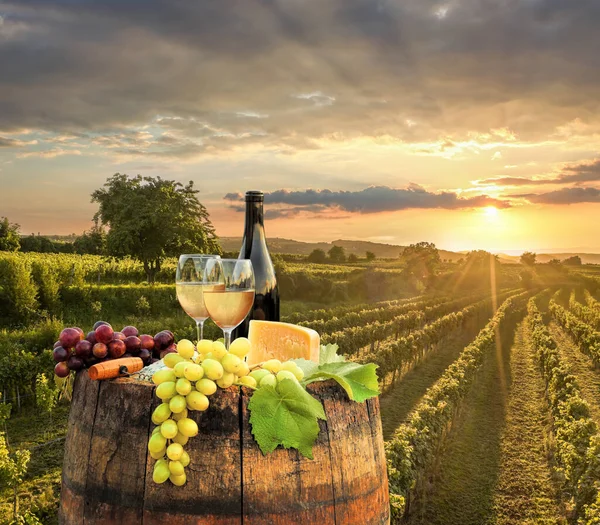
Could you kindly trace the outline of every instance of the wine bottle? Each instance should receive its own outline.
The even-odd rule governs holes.
[[[253,266],[255,278],[255,297],[252,309],[246,318],[235,330],[234,337],[247,337],[250,320],[257,320],[280,321],[280,302],[278,286],[274,267],[267,246],[264,229],[264,213],[263,208],[264,196],[262,191],[248,191],[245,196],[246,204],[245,228],[239,259],[250,259]]]

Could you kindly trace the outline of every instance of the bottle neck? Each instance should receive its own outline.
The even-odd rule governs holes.
[[[246,201],[246,208],[245,226],[244,237],[244,257],[249,259],[252,246],[256,241],[265,243],[264,228],[264,220],[263,201]]]

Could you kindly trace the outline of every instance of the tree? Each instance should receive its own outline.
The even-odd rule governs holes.
[[[21,238],[21,245],[20,250],[24,252],[55,253],[59,252],[57,244],[47,237],[45,236],[31,234],[31,235]]]
[[[347,261],[350,263],[354,263],[358,262],[358,258],[355,253],[351,253],[348,257]]]
[[[373,252],[369,251],[366,251],[366,259],[367,261],[371,261],[375,260],[376,256]]]
[[[15,223],[10,223],[7,217],[3,217],[0,221],[0,251],[17,251],[20,247],[20,237],[19,232],[20,226]]]
[[[322,264],[326,262],[327,258],[325,251],[321,249],[314,249],[309,255],[307,259],[309,261],[307,262]]]
[[[435,275],[437,268],[441,261],[440,256],[435,244],[427,242],[421,242],[407,246],[400,256],[405,262],[407,273],[420,281],[431,283]]]
[[[221,250],[207,210],[198,200],[192,181],[185,185],[160,178],[135,176],[131,177],[118,173],[108,179],[103,188],[95,191],[92,195],[92,202],[99,203],[99,209],[93,218],[96,222],[109,228],[106,238],[107,252],[112,255],[130,255],[142,262],[149,282],[153,282],[156,274],[160,271],[162,259],[167,256],[176,256],[182,253],[209,253],[220,254]]]
[[[329,258],[331,262],[336,263],[341,263],[346,262],[346,256],[345,249],[340,246],[333,246],[328,252]]]
[[[567,265],[572,266],[582,265],[582,261],[580,256],[574,255],[574,256],[567,258],[563,260],[563,264]]]
[[[536,262],[536,258],[537,256],[535,253],[531,252],[525,252],[521,255],[520,259],[520,263],[525,266],[534,266]]]
[[[105,230],[97,223],[88,231],[84,231],[81,235],[77,237],[73,243],[75,253],[82,254],[87,254],[100,255],[105,253],[106,247],[106,238],[107,236]]]

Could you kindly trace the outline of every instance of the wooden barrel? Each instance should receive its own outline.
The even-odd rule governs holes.
[[[308,388],[323,404],[328,420],[320,422],[321,430],[313,450],[314,460],[305,459],[295,450],[278,449],[270,455],[263,455],[251,435],[247,407],[249,393],[234,389],[220,390],[210,398],[211,406],[205,413],[189,412],[199,425],[199,432],[185,447],[191,457],[186,486],[176,487],[168,482],[158,486],[152,480],[153,460],[147,452],[147,442],[154,426],[151,422],[152,411],[161,402],[153,395],[154,385],[129,379],[93,382],[83,370],[76,377],[65,448],[59,521],[63,525],[146,525],[169,524],[225,525],[334,524],[377,525],[389,523],[388,484],[378,398],[362,403],[351,402],[335,382],[315,383]]]

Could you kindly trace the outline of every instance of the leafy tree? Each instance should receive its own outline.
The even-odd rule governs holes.
[[[438,249],[436,248],[435,244],[427,242],[421,242],[407,246],[400,256],[404,261],[406,265],[405,271],[411,276],[423,282],[431,283],[435,276],[438,267],[441,261]]]
[[[315,249],[309,254],[308,259],[307,257],[308,262],[315,263],[319,263],[321,264],[326,262],[327,258],[325,251],[321,249]]]
[[[25,252],[56,253],[60,252],[60,245],[65,245],[71,243],[56,243],[47,237],[45,236],[30,234],[32,235],[26,236],[21,238],[21,244],[20,251]]]
[[[0,221],[0,251],[17,251],[20,247],[19,225],[15,223],[10,223],[7,217],[3,217]]]
[[[349,263],[354,263],[358,262],[358,258],[355,253],[351,253],[348,257],[348,259],[347,259]]]
[[[375,260],[376,256],[373,252],[369,251],[366,251],[366,259],[367,261],[371,261]]]
[[[341,246],[333,246],[328,252],[329,258],[331,262],[336,263],[341,263],[346,262],[346,256],[345,249]]]
[[[75,253],[82,254],[87,254],[100,255],[106,252],[106,238],[107,236],[105,231],[97,222],[89,231],[85,231],[75,239],[73,246]]]
[[[524,252],[520,257],[520,263],[525,266],[534,266],[536,262],[536,254],[532,252]]]
[[[98,223],[109,227],[106,241],[108,253],[114,255],[129,255],[142,261],[149,282],[153,282],[156,273],[160,271],[162,260],[167,256],[176,256],[182,253],[220,253],[221,249],[207,210],[198,200],[192,181],[185,185],[160,178],[135,176],[131,177],[118,173],[108,179],[103,188],[95,191],[92,195],[92,202],[99,203],[99,209],[94,218]]]
[[[582,265],[582,261],[580,257],[576,255],[571,257],[570,257],[563,260],[563,264],[571,266],[575,266]]]

